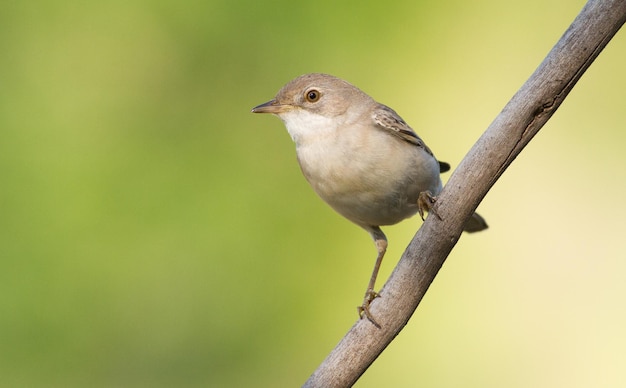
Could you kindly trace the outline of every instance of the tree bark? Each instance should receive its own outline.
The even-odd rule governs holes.
[[[537,69],[499,114],[456,169],[434,205],[441,219],[430,215],[413,239],[387,282],[371,305],[371,312],[381,326],[380,330],[366,319],[359,319],[306,382],[303,387],[348,387],[355,383],[407,323],[450,252],[460,237],[464,223],[471,215],[492,186],[515,158],[554,113],[583,74],[620,28],[626,20],[626,0],[590,0]]]

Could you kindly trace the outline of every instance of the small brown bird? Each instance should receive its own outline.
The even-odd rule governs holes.
[[[273,99],[252,109],[253,113],[269,113],[277,115],[284,123],[296,146],[297,158],[305,177],[317,194],[341,215],[368,231],[377,246],[378,254],[362,305],[358,309],[360,316],[365,316],[378,327],[369,310],[370,302],[379,295],[374,290],[376,278],[387,247],[387,239],[379,226],[395,224],[417,213],[424,219],[424,211],[430,211],[443,186],[439,174],[451,169],[447,163],[437,161],[432,152],[405,121],[392,109],[376,101],[356,87],[345,81],[330,75],[315,73],[301,76],[286,84]],[[463,229],[469,233],[487,229],[487,223],[475,212]]]

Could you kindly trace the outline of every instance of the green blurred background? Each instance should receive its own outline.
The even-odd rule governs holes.
[[[0,387],[291,387],[300,386],[353,323],[376,253],[368,234],[338,216],[316,197],[299,172],[291,141],[278,118],[250,114],[251,107],[270,99],[283,84],[302,73],[320,71],[343,77],[399,112],[418,132],[441,159],[456,164],[549,51],[585,3],[581,1],[372,2],[132,1],[102,2],[4,2],[0,8]],[[479,210],[492,226],[487,232],[462,238],[405,330],[356,384],[360,387],[590,387],[626,386],[626,296],[624,238],[626,183],[626,36],[623,30],[600,56],[548,124],[489,193]],[[421,222],[414,219],[385,229],[391,243],[379,280],[380,287]]]

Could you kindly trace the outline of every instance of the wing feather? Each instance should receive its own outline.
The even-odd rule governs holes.
[[[430,155],[434,157],[434,155],[431,150],[427,147],[423,141],[407,123],[392,109],[380,103],[376,110],[375,109],[372,117],[374,121],[380,128],[397,137],[407,142],[423,149]],[[450,166],[448,163],[439,161],[440,172],[445,172],[449,170]]]

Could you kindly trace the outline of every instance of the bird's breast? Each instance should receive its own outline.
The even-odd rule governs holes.
[[[304,175],[312,187],[321,198],[343,216],[360,225],[387,225],[396,223],[415,214],[417,210],[417,198],[420,192],[429,190],[435,196],[441,189],[438,163],[434,158],[419,147],[388,137],[381,141],[374,136],[365,136],[358,140],[337,138],[319,139],[315,142],[297,145],[297,157]]]

